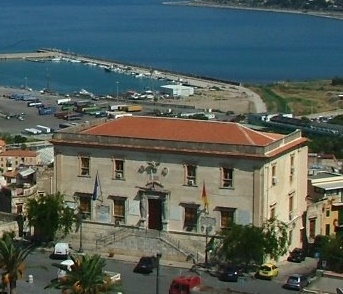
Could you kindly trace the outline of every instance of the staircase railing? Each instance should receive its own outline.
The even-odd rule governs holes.
[[[197,263],[199,262],[199,258],[204,258],[204,256],[197,250],[193,247],[187,245],[183,243],[179,240],[171,236],[171,234],[164,233],[161,237],[161,241],[162,240],[170,245],[186,256],[187,260],[192,260]]]

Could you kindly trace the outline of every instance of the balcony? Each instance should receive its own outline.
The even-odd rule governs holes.
[[[27,197],[32,195],[36,193],[38,189],[36,184],[23,183],[23,184],[10,185],[9,187],[11,191],[11,194],[12,198],[23,197]]]

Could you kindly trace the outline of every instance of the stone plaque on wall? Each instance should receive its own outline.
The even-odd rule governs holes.
[[[105,223],[109,223],[111,222],[110,207],[105,205],[101,205],[96,207],[96,215],[97,221]]]
[[[128,200],[128,214],[138,216],[140,216],[140,211],[139,204],[140,206],[140,201],[134,200]]]
[[[170,208],[170,218],[171,220],[175,220],[180,221],[181,219],[181,207],[177,205],[171,205]]]
[[[246,210],[237,210],[236,215],[236,223],[242,225],[247,225],[252,223],[251,212]]]

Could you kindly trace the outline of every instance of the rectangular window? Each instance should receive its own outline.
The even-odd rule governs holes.
[[[291,155],[290,160],[290,180],[293,180],[293,177],[295,173],[294,159],[294,155]]]
[[[294,201],[293,196],[290,196],[289,199],[289,212],[290,214],[293,213],[293,208],[294,210],[293,203],[293,199]]]
[[[124,198],[118,197],[113,199],[113,214],[115,223],[121,222],[119,223],[125,223],[125,203],[126,199]]]
[[[88,157],[83,156],[81,157],[80,158],[80,175],[83,176],[89,176],[90,174],[90,158]]]
[[[272,165],[271,176],[272,185],[276,185],[278,180],[276,174],[276,165],[274,165],[276,164]]]
[[[228,209],[226,210],[221,210],[220,213],[220,224],[221,228],[229,228],[233,223],[234,225],[234,218],[235,210],[233,209]]]
[[[313,239],[315,238],[316,232],[316,221],[315,219],[311,219],[309,222],[309,237]]]
[[[190,186],[195,186],[196,184],[196,166],[194,165],[186,165],[186,184]]]
[[[184,228],[187,231],[196,231],[197,227],[197,217],[198,209],[195,205],[193,208],[193,206],[191,207],[185,207]]]
[[[330,217],[330,209],[326,209],[326,217]]]
[[[91,214],[91,195],[87,196],[79,196],[79,200],[80,204],[79,206],[81,211],[86,214]]]
[[[231,168],[222,168],[222,187],[225,188],[232,188],[233,186],[233,169]]]
[[[276,165],[274,165],[276,164],[272,165],[272,177],[276,177]]]
[[[325,235],[329,236],[330,234],[330,224],[326,224],[325,227]]]
[[[292,244],[293,238],[293,230],[291,230],[289,231],[288,242],[290,244]]]
[[[114,175],[115,179],[120,179],[124,178],[124,160],[119,159],[115,159],[114,162]]]

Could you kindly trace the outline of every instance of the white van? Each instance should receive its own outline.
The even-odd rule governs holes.
[[[67,259],[69,255],[70,251],[69,243],[56,243],[54,247],[53,257],[57,259]]]

